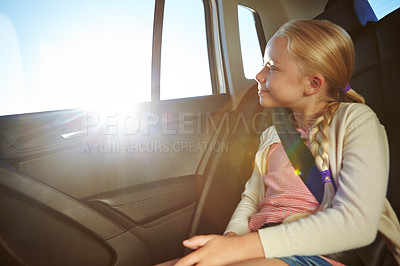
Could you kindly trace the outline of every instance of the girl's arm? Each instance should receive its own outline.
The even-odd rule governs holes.
[[[262,177],[256,166],[252,175],[246,185],[245,191],[242,194],[242,198],[235,210],[232,216],[224,234],[225,235],[230,232],[238,235],[242,235],[250,232],[249,230],[248,223],[251,216],[258,211],[259,207],[258,204],[259,198],[259,194],[257,190],[259,189],[259,178],[262,182]]]

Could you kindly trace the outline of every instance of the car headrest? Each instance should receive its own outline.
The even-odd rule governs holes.
[[[378,21],[370,5],[367,0],[330,0],[326,5],[324,12],[317,16],[315,19],[325,19],[330,21],[341,26],[351,35],[356,32],[361,28],[366,25],[367,21]]]

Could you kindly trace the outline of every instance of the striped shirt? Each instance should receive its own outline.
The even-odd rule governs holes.
[[[249,227],[250,231],[257,231],[263,224],[270,223],[283,222],[284,219],[289,216],[296,213],[312,213],[318,208],[319,204],[318,202],[295,171],[281,143],[276,143],[271,146],[270,151],[267,157],[268,172],[264,177],[264,183],[267,187],[265,196],[259,204],[260,206],[260,211],[252,216],[249,223]]]

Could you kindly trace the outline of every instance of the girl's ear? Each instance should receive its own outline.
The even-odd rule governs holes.
[[[309,96],[319,92],[326,84],[325,78],[320,74],[315,74],[309,78],[309,83],[304,92],[306,95],[310,95]]]

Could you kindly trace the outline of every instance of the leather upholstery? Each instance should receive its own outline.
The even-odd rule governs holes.
[[[376,22],[371,21],[362,26],[361,22],[356,22],[361,15],[357,15],[361,12],[367,13],[372,11],[360,10],[355,9],[360,6],[354,3],[362,0],[342,0],[338,1],[329,1],[327,5],[327,9],[316,18],[325,18],[343,27],[348,31],[354,42],[356,54],[355,69],[351,81],[352,87],[364,97],[367,103],[376,113],[380,121],[385,127],[389,139],[390,159],[390,172],[388,194],[388,198],[399,218],[400,211],[400,198],[395,190],[400,186],[400,141],[398,137],[400,134],[399,116],[400,112],[399,104],[400,100],[400,69],[399,65],[400,59],[400,36],[398,33],[398,27],[400,24],[400,8],[380,20]],[[346,8],[349,10],[342,10]]]

